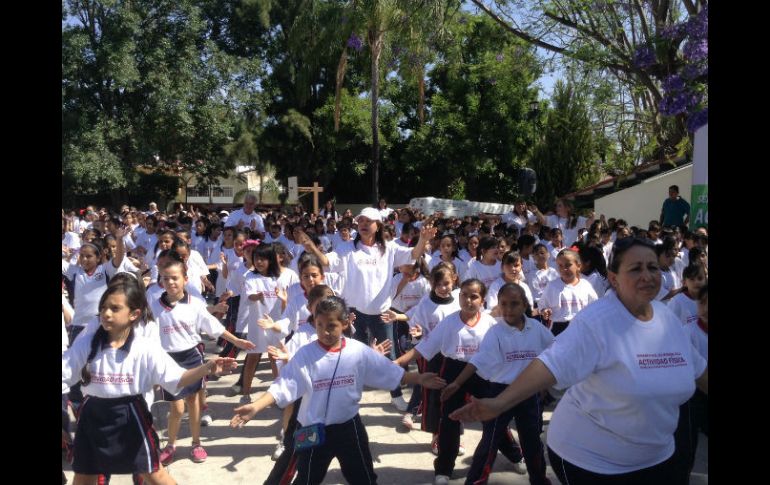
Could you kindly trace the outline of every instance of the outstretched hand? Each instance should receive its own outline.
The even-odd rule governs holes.
[[[450,419],[467,422],[474,421],[487,421],[499,415],[502,410],[498,410],[494,405],[494,399],[489,398],[479,399],[472,396],[470,401],[471,402],[449,414]]]
[[[267,350],[270,357],[271,357],[275,360],[279,360],[288,361],[290,356],[286,347],[284,343],[280,341],[280,348],[272,346],[268,346]]]
[[[435,373],[422,373],[420,375],[421,385],[426,388],[431,389],[441,389],[447,385],[446,381]]]
[[[223,357],[219,357],[213,360],[215,365],[211,373],[219,376],[231,373],[235,369],[237,368],[237,363],[236,359],[232,358]]]
[[[372,349],[373,349],[382,355],[390,354],[389,353],[392,347],[392,342],[389,338],[379,344],[375,336],[371,344]]]
[[[248,404],[235,408],[235,414],[231,420],[230,425],[233,428],[241,428],[251,419],[255,416],[257,411],[253,405],[254,404]]]

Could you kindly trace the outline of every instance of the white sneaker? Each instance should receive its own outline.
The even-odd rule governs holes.
[[[525,463],[523,459],[518,462],[514,463],[512,463],[514,472],[521,475],[527,474],[527,471]]]
[[[434,478],[433,484],[436,485],[449,485],[449,483],[450,477],[445,475],[436,475]]]
[[[212,416],[207,412],[205,412],[201,417],[201,426],[208,426],[212,424],[213,420]]]
[[[413,415],[410,413],[406,413],[403,417],[401,422],[402,426],[408,430],[412,430],[414,428]]]
[[[241,404],[248,404],[252,403],[251,395],[250,394],[241,396],[239,402]]]
[[[458,450],[458,456],[463,456],[466,452],[466,450],[463,443],[460,443]]]
[[[402,412],[406,411],[408,407],[408,403],[404,400],[403,396],[399,396],[395,397],[391,397],[391,403],[396,407],[398,411]]]
[[[276,446],[275,450],[271,457],[272,461],[276,461],[280,458],[283,453],[285,449],[284,445],[282,441],[280,441]]]

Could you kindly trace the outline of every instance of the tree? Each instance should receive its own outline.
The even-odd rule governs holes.
[[[62,27],[62,175],[68,189],[80,194],[110,193],[115,204],[128,200],[129,188],[139,182],[138,168],[143,167],[163,173],[194,173],[198,179],[211,181],[228,173],[234,163],[224,152],[240,110],[258,95],[255,82],[260,69],[257,64],[225,54],[209,39],[207,25],[201,16],[200,1],[119,1],[68,0],[62,4],[66,20]]]
[[[669,89],[663,84],[669,82],[672,75],[683,71],[693,56],[706,60],[707,46],[707,0],[647,1],[642,0],[589,2],[578,0],[541,0],[537,2],[499,1],[490,6],[479,0],[470,0],[511,34],[563,58],[567,64],[577,63],[586,71],[601,70],[616,79],[623,95],[614,99],[631,109],[632,115],[622,119],[637,125],[633,137],[638,139],[636,148],[641,152],[650,148],[654,157],[674,155],[688,136],[687,111],[707,117],[707,70],[702,65],[690,71],[699,88],[681,91],[679,82],[674,80],[676,89]],[[684,17],[701,18],[701,22],[689,22]]]
[[[580,187],[595,182],[598,176],[598,168],[595,163],[596,157],[594,137],[591,127],[584,99],[572,86],[559,81],[554,85],[553,109],[548,113],[542,140],[536,145],[531,156],[530,165],[538,174],[538,189],[535,195],[537,203],[543,207],[550,207],[556,197],[569,193]]]

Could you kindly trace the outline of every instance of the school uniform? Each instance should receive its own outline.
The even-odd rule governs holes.
[[[460,282],[464,281],[468,272],[468,264],[458,257],[455,257],[452,262],[456,269]],[[439,251],[436,251],[432,256],[428,267],[430,271],[441,262],[443,261]]]
[[[680,292],[670,299],[667,303],[668,308],[679,318],[683,325],[697,324],[698,318],[698,308],[697,301],[690,296],[688,292]]]
[[[594,270],[591,274],[580,276],[584,279],[590,283],[599,298],[603,297],[609,285],[607,278],[603,277],[598,271]]]
[[[203,362],[203,356],[198,346],[201,342],[200,331],[204,331],[210,336],[215,338],[220,336],[225,330],[221,323],[207,311],[206,304],[195,298],[185,291],[183,297],[172,306],[165,292],[157,299],[150,303],[152,312],[158,322],[161,346],[183,368],[190,369],[200,366]],[[175,401],[194,394],[202,388],[203,379],[185,387],[175,396],[164,390],[164,400]]]
[[[450,315],[436,326],[427,339],[423,339],[416,347],[417,352],[429,360],[439,353],[445,357],[439,375],[449,383],[455,380],[465,367],[466,363],[477,353],[484,336],[496,322],[494,318],[483,312],[478,315],[477,319],[468,324],[462,322],[459,311]],[[465,404],[465,394],[470,393],[480,397],[484,395],[484,384],[478,376],[474,374],[447,400],[442,403],[438,432],[438,456],[434,461],[434,474],[451,476],[460,445],[460,422],[449,418],[449,414]]]
[[[495,261],[495,263],[491,265],[483,264],[480,260],[474,259],[468,265],[468,269],[465,274],[465,279],[460,282],[473,278],[476,278],[480,280],[484,283],[486,288],[489,288],[492,283],[498,278],[502,271],[500,261]]]
[[[539,301],[538,306],[541,312],[545,309],[551,309],[552,331],[555,337],[566,329],[570,321],[584,308],[599,298],[591,285],[584,279],[579,279],[576,285],[568,285],[560,278],[548,283]]]
[[[569,216],[565,218],[559,216],[555,214],[546,216],[546,225],[551,228],[559,228],[562,232],[563,239],[565,246],[569,247],[576,241],[578,240],[578,233],[581,228],[586,228],[587,219],[582,216],[577,216],[577,221],[574,227],[569,227],[573,216]]]
[[[532,294],[536,309],[539,307],[539,301],[542,296],[542,294],[549,282],[560,278],[558,271],[547,265],[545,269],[536,269],[536,270],[527,281],[532,293]]]
[[[85,398],[80,408],[74,446],[73,470],[80,474],[109,474],[152,473],[159,470],[159,439],[152,425],[152,416],[141,395],[157,384],[165,389],[176,390],[184,370],[173,361],[157,342],[132,333],[121,348],[111,348],[107,342],[107,332],[100,327],[92,338],[99,341],[96,354],[89,366],[92,382],[82,387]],[[86,363],[91,347],[91,339],[80,339],[62,357],[62,387],[73,384],[79,380],[81,370]]]
[[[332,351],[317,341],[301,347],[281,371],[280,375],[268,390],[281,408],[302,397],[296,420],[302,426],[324,423],[326,438],[322,445],[296,452],[298,474],[295,483],[322,484],[331,461],[335,456],[339,460],[343,475],[348,483],[363,484],[377,483],[369,447],[368,436],[358,413],[360,400],[364,386],[386,389],[392,389],[399,385],[405,371],[366,345],[355,340],[343,337],[340,350]]]
[[[278,287],[277,279],[270,277],[266,277],[251,271],[245,275],[244,285],[241,295],[241,301],[248,305],[247,332],[248,340],[255,344],[254,348],[245,351],[251,354],[260,354],[267,351],[268,346],[278,346],[282,337],[281,333],[273,330],[260,327],[257,322],[266,315],[270,315],[273,320],[279,319],[281,314],[281,306],[276,291]],[[248,297],[262,293],[262,301],[253,301]]]
[[[546,475],[544,448],[540,438],[542,431],[542,408],[537,393],[502,413],[498,417],[482,423],[483,429],[482,437],[473,455],[473,461],[466,477],[466,485],[477,483],[486,483],[494,465],[498,449],[512,462],[519,462],[523,457],[527,467],[531,484],[551,484]],[[535,320],[524,317],[524,328],[520,330],[501,319],[486,333],[478,351],[469,361],[477,368],[476,373],[488,382],[487,397],[497,397],[530,364],[533,359],[552,344],[554,337],[545,327]],[[507,427],[511,419],[515,419],[517,431],[522,444],[520,448],[509,432]]]
[[[439,297],[432,292],[422,298],[419,303],[406,312],[410,329],[419,326],[422,332],[421,340],[426,339],[433,329],[448,316],[460,310],[459,301],[459,290],[454,290],[447,299]],[[425,389],[416,384],[409,402],[407,411],[416,414],[420,405],[422,409],[421,430],[434,433],[438,431],[441,404],[440,397],[440,390]],[[426,359],[421,355],[417,357],[416,361],[419,372],[439,372],[443,362],[443,356],[439,353],[431,359]]]
[[[488,288],[485,300],[486,308],[487,311],[491,311],[498,303],[498,291],[508,282],[502,277],[498,277]],[[517,283],[524,291],[526,299],[532,309],[534,307],[534,302],[532,293],[526,282],[523,279]]]

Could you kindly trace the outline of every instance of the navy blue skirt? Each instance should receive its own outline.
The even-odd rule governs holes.
[[[139,395],[116,398],[102,398],[87,396],[80,409],[74,443],[72,470],[76,473],[92,475],[97,474],[117,474],[152,473],[159,470],[159,457],[160,451],[158,435],[152,426],[152,416],[143,397]]]
[[[178,352],[167,352],[182,368],[191,369],[198,367],[203,364],[203,357],[197,346],[187,350]],[[203,382],[203,378],[185,387],[176,395],[172,394],[163,388],[163,400],[168,401],[176,401],[196,393],[202,388]]]

